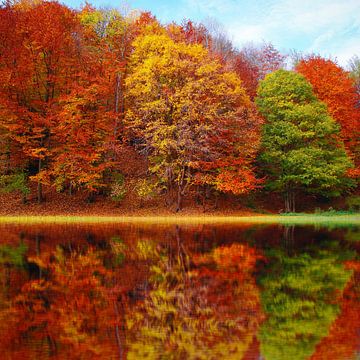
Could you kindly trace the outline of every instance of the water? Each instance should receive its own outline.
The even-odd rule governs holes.
[[[0,225],[0,359],[260,359],[283,360],[320,359],[360,359],[360,227],[331,228],[237,225],[198,225],[194,226],[117,224],[111,225]]]

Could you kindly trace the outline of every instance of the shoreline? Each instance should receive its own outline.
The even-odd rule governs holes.
[[[122,223],[155,224],[190,224],[260,224],[281,224],[298,225],[327,224],[360,225],[360,214],[356,214],[324,215],[320,214],[268,215],[257,214],[249,215],[214,215],[210,214],[198,215],[143,215],[145,216],[133,215],[107,216],[101,215],[33,215],[29,216],[25,215],[0,215],[0,224],[118,224]]]

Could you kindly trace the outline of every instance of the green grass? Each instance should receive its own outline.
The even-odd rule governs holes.
[[[356,216],[360,216],[360,213],[358,212],[346,210],[328,210],[324,211],[317,209],[316,209],[314,213],[310,214],[306,213],[284,213],[280,215],[283,216],[310,216],[308,215],[315,216],[340,216],[347,215]]]
[[[214,216],[210,215],[198,216],[181,216],[177,215],[171,216],[101,216],[0,216],[0,224],[71,224],[75,223],[92,224],[127,223],[150,224],[237,224],[262,224],[317,225],[353,225],[355,224],[360,225],[360,214],[331,215],[333,216],[321,214],[288,214],[286,215],[270,215],[248,216]]]

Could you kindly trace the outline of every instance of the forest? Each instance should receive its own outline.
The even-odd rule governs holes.
[[[360,58],[353,56],[346,70],[334,60],[315,54],[282,54],[270,43],[248,44],[241,48],[236,47],[217,23],[202,24],[186,19],[181,23],[162,24],[149,12],[100,9],[87,3],[80,9],[72,9],[55,1],[29,0],[9,1],[0,5],[0,192],[5,196],[15,196],[19,204],[46,203],[50,193],[66,194],[66,202],[82,193],[84,201],[110,201],[120,208],[125,198],[135,199],[141,206],[158,201],[173,211],[181,211],[190,199],[204,210],[207,203],[242,201],[257,195],[264,198],[275,193],[283,203],[278,212],[295,212],[307,196],[313,199],[328,199],[339,197],[346,199],[349,208],[360,208],[359,184],[360,164]]]

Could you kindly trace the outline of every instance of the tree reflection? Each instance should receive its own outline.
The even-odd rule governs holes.
[[[195,229],[199,235],[194,240],[194,229],[187,231],[176,226],[166,232],[154,229],[150,231],[135,226],[130,232],[83,232],[83,238],[52,241],[61,232],[59,227],[50,239],[38,230],[31,236],[13,233],[6,243],[0,246],[0,358],[11,359],[252,359],[280,360],[284,359],[341,360],[354,356],[358,345],[359,317],[359,282],[360,266],[353,251],[347,251],[346,247],[356,249],[357,242],[334,241],[342,232],[316,232],[306,229],[295,240],[294,231],[286,231],[282,239],[277,228],[252,233],[246,236],[240,232],[226,232],[229,228],[216,228],[212,234],[207,227]],[[250,246],[250,242],[261,245],[264,250]]]
[[[335,241],[335,247],[326,249],[312,248],[305,252],[289,255],[282,249],[268,251],[269,264],[266,270],[260,278],[260,282],[263,288],[261,299],[263,308],[267,316],[267,320],[262,324],[259,334],[262,355],[267,359],[275,360],[286,359],[298,360],[307,359],[313,354],[315,347],[329,332],[330,325],[334,322],[340,311],[338,303],[345,286],[351,277],[352,271],[345,268],[342,260],[355,256],[350,252],[343,250]]]
[[[226,247],[219,247],[210,253],[200,256],[190,256],[178,242],[178,252],[171,257],[167,248],[147,248],[148,256],[152,258],[150,288],[144,301],[137,304],[132,313],[127,316],[127,324],[130,331],[128,359],[160,358],[173,359],[217,359],[221,356],[231,359],[241,359],[253,341],[253,338],[262,319],[259,303],[259,293],[252,275],[258,255],[255,250],[245,245],[236,244]]]
[[[13,298],[9,306],[1,309],[1,347],[7,354],[11,354],[11,358],[45,358],[49,357],[79,359],[109,358],[120,350],[116,348],[115,333],[114,329],[122,321],[113,309],[117,299],[116,289],[107,287],[106,283],[110,282],[111,273],[106,270],[98,254],[91,247],[85,252],[72,252],[67,257],[59,246],[54,252],[44,253],[40,256],[28,257],[28,262],[34,263],[43,270],[42,278],[26,282],[22,287],[19,294]]]
[[[356,353],[359,349],[360,317],[360,261],[351,261],[346,264],[347,268],[354,270],[354,273],[346,287],[340,302],[341,312],[339,316],[333,324],[331,325],[329,335],[322,340],[318,345],[315,352],[311,358],[311,360],[329,360],[327,359],[338,360],[351,359],[356,357]]]

